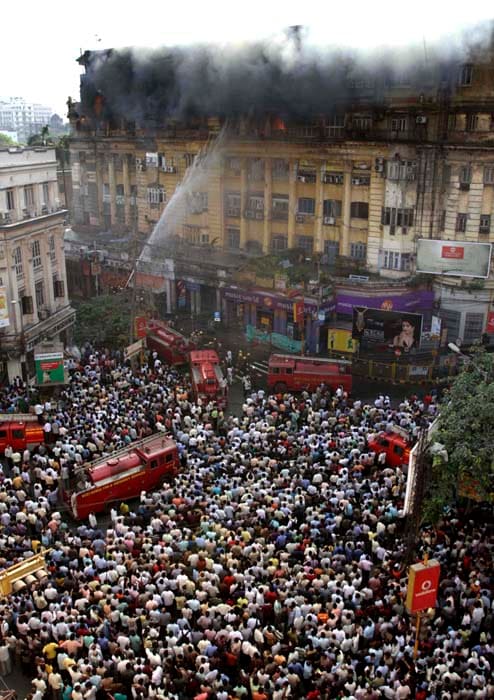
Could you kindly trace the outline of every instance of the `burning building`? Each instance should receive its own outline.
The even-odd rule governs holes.
[[[198,156],[205,156],[214,147],[216,156],[208,161],[207,177],[192,179],[168,233],[200,250],[201,261],[212,247],[225,253],[225,268],[240,254],[280,253],[296,248],[309,258],[316,255],[339,279],[357,271],[368,289],[401,283],[405,289],[417,272],[432,272],[416,266],[419,239],[489,244],[494,237],[491,220],[494,215],[494,61],[491,41],[483,40],[467,50],[439,48],[369,56],[304,50],[296,40],[276,47],[260,44],[224,51],[212,47],[86,52],[78,60],[84,67],[80,103],[70,105],[75,224],[90,231],[136,232],[144,240],[150,235]],[[472,342],[486,332],[494,332],[492,317],[494,282],[481,273],[472,285],[448,257],[441,269],[434,268],[435,308],[451,338]],[[203,287],[218,287],[219,275],[214,270],[206,283],[197,269],[179,271],[176,261],[170,260],[168,280],[155,286],[166,293],[169,311],[178,304],[176,281],[188,281],[195,310],[200,307]],[[218,305],[218,294],[210,294],[212,306]]]

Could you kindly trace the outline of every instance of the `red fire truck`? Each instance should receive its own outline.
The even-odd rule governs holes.
[[[0,454],[4,453],[5,448],[9,445],[15,450],[21,450],[34,448],[44,442],[44,434],[43,427],[38,423],[37,416],[30,414],[0,414]]]
[[[220,408],[225,408],[227,401],[227,384],[220,366],[218,354],[212,350],[195,350],[190,353],[190,371],[193,395],[195,400],[199,398],[205,401],[215,401]]]
[[[334,391],[339,385],[347,392],[351,392],[352,387],[351,362],[347,360],[323,359],[311,357],[276,354],[272,354],[269,359],[268,368],[268,388],[278,393],[308,390],[314,390],[323,383],[328,386]]]
[[[386,453],[386,465],[392,467],[396,467],[409,463],[410,452],[411,448],[408,441],[408,434],[397,426],[390,432],[383,432],[376,434],[368,440],[369,449],[377,453]]]
[[[189,353],[195,347],[191,341],[175,329],[170,327],[159,321],[155,320],[149,320],[147,330],[146,343],[149,350],[157,352],[160,359],[170,365],[178,365],[187,363]]]
[[[108,457],[96,461],[77,470],[72,478],[61,485],[61,497],[70,510],[75,519],[84,519],[92,512],[96,513],[105,510],[110,503],[125,501],[139,495],[142,490],[152,490],[167,478],[175,477],[179,468],[178,450],[174,441],[160,434],[156,434],[130,445]]]

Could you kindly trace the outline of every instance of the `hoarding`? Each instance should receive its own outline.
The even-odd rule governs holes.
[[[438,561],[434,560],[430,560],[427,564],[419,563],[411,566],[409,570],[409,576],[406,603],[406,607],[409,613],[414,613],[431,608],[435,607],[436,603],[440,573],[440,565]]]
[[[401,311],[409,313],[420,313],[432,309],[434,298],[434,292],[431,290],[395,291],[391,293],[385,294],[380,291],[365,288],[361,291],[344,289],[336,291],[336,313],[342,314],[352,315],[352,310],[354,306],[366,306],[391,311]]]
[[[0,327],[6,327],[10,325],[9,313],[6,287],[2,286],[0,288]]]
[[[354,306],[353,311],[352,337],[370,345],[386,345],[394,349],[400,349],[405,352],[419,348],[422,328],[423,315],[396,311],[386,311],[386,310]]]
[[[485,278],[489,276],[491,253],[492,244],[488,243],[477,243],[473,242],[424,239],[418,239],[417,244],[417,262],[416,267],[418,273],[423,273]]]
[[[34,358],[35,363],[36,381],[38,386],[45,386],[65,383],[64,358],[63,351],[55,351],[39,352],[35,351]]]
[[[328,350],[335,352],[341,352],[354,353],[358,346],[358,342],[352,338],[352,331],[345,329],[340,329],[332,328],[328,330]]]

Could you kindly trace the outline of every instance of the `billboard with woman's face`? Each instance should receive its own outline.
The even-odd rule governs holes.
[[[353,315],[352,337],[359,340],[364,344],[385,346],[405,352],[418,348],[420,344],[423,317],[419,314],[353,306]]]

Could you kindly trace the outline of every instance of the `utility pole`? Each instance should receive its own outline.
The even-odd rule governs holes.
[[[135,336],[136,299],[137,291],[137,283],[136,276],[137,278],[138,255],[138,235],[137,237],[138,221],[137,208],[134,216],[132,241],[131,246],[131,252],[133,263],[130,278],[132,282],[131,304],[130,311],[129,345],[133,343]]]
[[[412,492],[411,505],[407,517],[405,532],[405,541],[406,545],[405,560],[407,564],[411,562],[416,546],[422,516],[424,499],[428,486],[430,471],[427,455],[427,441],[428,430],[426,426],[422,426],[419,434],[415,467],[411,473],[408,473],[408,478],[414,481],[411,485]]]

